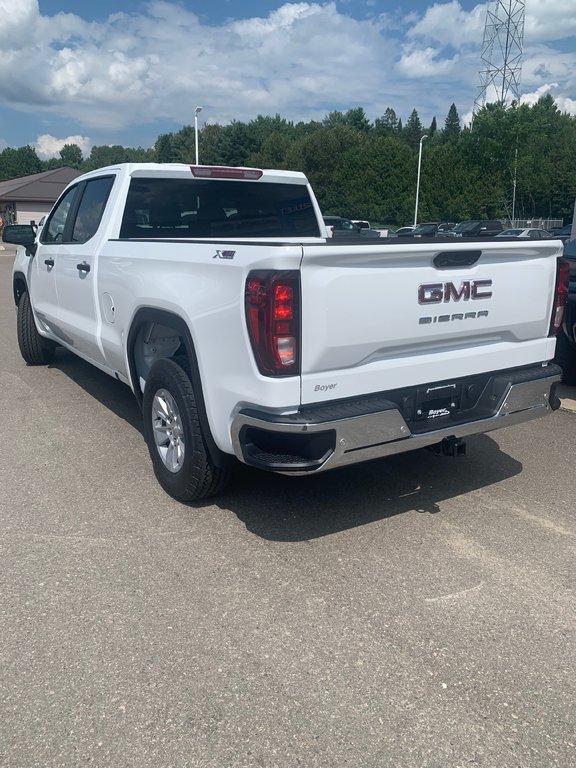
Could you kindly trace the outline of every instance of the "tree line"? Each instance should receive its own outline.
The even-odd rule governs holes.
[[[415,108],[404,125],[392,107],[372,122],[361,108],[330,112],[323,120],[295,123],[278,116],[260,116],[248,122],[234,121],[227,125],[205,124],[199,131],[200,163],[210,165],[238,165],[303,171],[309,177],[324,213],[366,219],[376,223],[398,225],[410,223],[413,217],[418,156],[421,137],[427,135],[422,154],[419,211],[419,221],[458,221],[470,218],[511,218],[514,197],[515,218],[554,218],[571,219],[576,195],[576,118],[560,111],[549,94],[533,105],[487,105],[474,116],[473,125],[463,127],[454,103],[440,128],[435,117],[429,126],[423,125]],[[87,158],[76,144],[64,145],[57,158],[41,162],[32,146],[0,151],[0,181],[67,165],[85,171],[121,162],[195,162],[194,126],[184,126],[180,131],[160,135],[151,149],[95,145]]]

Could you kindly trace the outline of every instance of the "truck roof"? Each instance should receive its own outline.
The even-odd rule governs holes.
[[[74,180],[74,182],[108,172],[120,173],[130,176],[182,177],[188,178],[193,177],[207,179],[233,179],[256,182],[269,182],[299,184],[308,184],[307,178],[303,172],[269,169],[261,169],[233,166],[214,166],[179,163],[120,163],[99,168],[82,175]]]

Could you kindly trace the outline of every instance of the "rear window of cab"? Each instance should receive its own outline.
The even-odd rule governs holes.
[[[183,238],[320,237],[320,231],[313,204],[306,185],[255,181],[167,178],[138,178],[131,179],[120,232],[120,238]]]

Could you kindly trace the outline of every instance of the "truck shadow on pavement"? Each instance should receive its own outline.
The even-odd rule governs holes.
[[[468,455],[457,458],[439,457],[424,449],[335,470],[314,476],[293,478],[278,476],[244,467],[238,470],[229,491],[216,501],[236,514],[249,531],[265,539],[277,541],[299,541],[321,537],[412,511],[424,514],[436,514],[442,511],[442,503],[451,499],[500,482],[521,473],[523,465],[501,450],[495,440],[486,435],[478,435],[468,439]]]
[[[314,539],[412,511],[427,514],[439,514],[443,502],[505,480],[522,472],[522,464],[502,451],[495,440],[487,435],[477,435],[468,439],[468,454],[460,458],[439,457],[423,449],[308,477],[285,477],[239,465],[234,468],[232,482],[223,494],[213,499],[181,505],[189,515],[196,509],[214,506],[233,512],[250,532],[264,539],[283,542],[293,542]],[[57,368],[90,395],[141,434],[141,412],[130,388],[69,353],[59,349],[52,367]],[[151,481],[155,482],[152,468],[150,464]]]
[[[117,416],[124,420],[140,433],[142,420],[141,411],[134,395],[129,387],[64,349],[58,347],[54,360],[49,367],[59,370],[91,396],[101,403]]]

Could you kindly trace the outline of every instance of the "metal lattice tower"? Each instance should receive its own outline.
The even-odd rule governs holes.
[[[479,94],[474,104],[474,115],[488,102],[496,102],[503,106],[507,106],[513,101],[519,101],[520,89],[521,63],[523,48],[525,0],[491,0],[488,6],[482,47]]]

